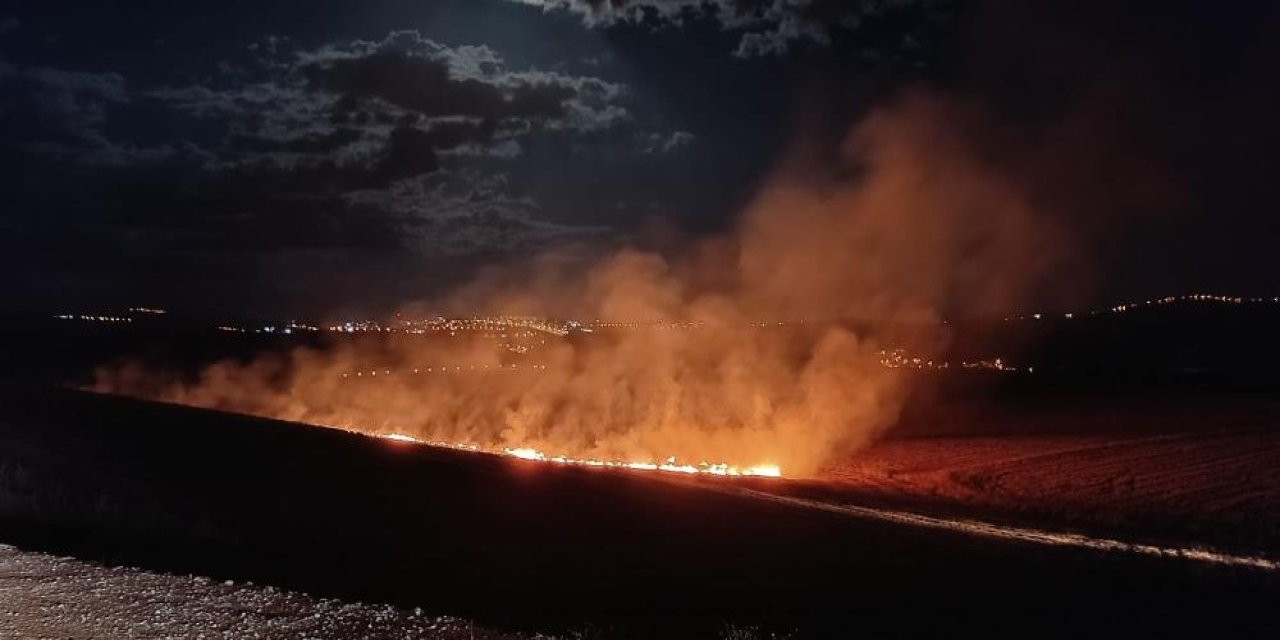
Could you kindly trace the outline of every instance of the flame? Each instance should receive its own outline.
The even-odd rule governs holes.
[[[560,456],[550,456],[539,450],[527,447],[487,449],[472,443],[454,443],[424,440],[400,433],[376,434],[381,438],[401,442],[408,442],[421,445],[460,450],[477,451],[532,461],[566,465],[690,474],[701,474],[730,477],[783,477],[779,465],[768,464],[742,467],[719,463],[682,464],[673,456],[660,463],[651,462],[606,460]]]
[[[418,439],[404,434],[396,433],[392,433],[390,434],[385,434],[381,437],[392,440],[404,442],[421,443]]]

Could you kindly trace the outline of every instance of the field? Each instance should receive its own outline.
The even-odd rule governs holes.
[[[826,473],[830,483],[857,494],[891,500],[916,500],[968,511],[1177,541],[1187,544],[1208,544],[1253,551],[1280,552],[1280,433],[1269,431],[1232,431],[1130,436],[1107,435],[922,438],[886,442],[841,461]]]
[[[1102,625],[1121,631],[1164,636],[1208,634],[1229,617],[1237,634],[1266,635],[1280,629],[1273,603],[1280,594],[1280,577],[1271,571],[1198,563],[1177,559],[972,535],[769,498],[822,487],[844,501],[857,494],[848,482],[728,481],[688,483],[650,474],[572,468],[398,443],[312,427],[66,391],[4,389],[0,425],[0,538],[27,551],[56,552],[102,563],[257,583],[350,602],[373,602],[473,621],[487,630],[570,634],[582,629],[604,630],[594,637],[718,637],[727,626],[756,627],[801,638],[848,637],[851,628],[881,638],[957,631],[1072,636]]]

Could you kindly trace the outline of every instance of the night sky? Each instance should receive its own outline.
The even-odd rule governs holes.
[[[131,2],[0,2],[0,291],[9,310],[53,311],[149,305],[199,313],[307,316],[380,312],[464,282],[477,267],[553,249],[589,253],[628,243],[664,250],[727,229],[767,176],[788,157],[831,170],[847,133],[867,111],[910,91],[940,96],[961,115],[953,124],[989,162],[1069,230],[1080,268],[1060,275],[1092,283],[1071,289],[1075,305],[1199,291],[1261,295],[1279,294],[1276,151],[1280,142],[1280,12],[1271,3],[753,0],[338,0]]]

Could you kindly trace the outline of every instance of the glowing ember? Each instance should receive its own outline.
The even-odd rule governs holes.
[[[404,442],[420,443],[421,441],[416,438],[404,434],[393,433],[381,436],[387,439]]]
[[[706,474],[726,476],[744,476],[781,477],[781,469],[775,465],[760,465],[748,467],[737,467],[724,464],[712,464],[704,462],[696,465],[677,463],[675,457],[670,457],[664,463],[612,461],[572,458],[562,456],[550,457],[543,453],[531,448],[507,448],[502,451],[503,454],[523,459],[550,462],[558,464],[616,468],[649,471],[659,471],[690,474]]]
[[[527,448],[516,448],[514,449],[505,449],[504,452],[507,455],[527,460],[545,461],[547,456],[533,449]]]
[[[569,465],[648,471],[655,471],[690,474],[703,474],[736,477],[782,477],[781,468],[776,465],[760,465],[745,467],[738,467],[720,463],[680,464],[674,456],[661,463],[615,461],[557,456],[549,456],[542,452],[532,448],[523,447],[519,448],[484,449],[475,444],[451,443],[436,441],[426,441],[400,433],[379,434],[379,437],[400,442],[408,442],[430,446],[471,451],[480,451],[532,461]]]

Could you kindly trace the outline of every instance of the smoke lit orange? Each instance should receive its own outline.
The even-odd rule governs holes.
[[[401,310],[404,318],[464,317],[426,335],[393,335],[381,332],[245,363],[223,362],[207,367],[196,380],[171,380],[131,365],[101,370],[95,389],[293,421],[412,436],[430,443],[474,443],[479,450],[555,463],[726,475],[812,475],[832,456],[863,445],[895,423],[916,371],[882,365],[885,350],[904,348],[928,361],[941,345],[940,305],[959,301],[975,312],[1016,302],[1062,251],[1060,239],[1019,191],[975,156],[944,104],[917,97],[874,113],[851,134],[842,166],[788,168],[762,189],[734,232],[670,254],[626,248],[592,260],[551,254],[510,269],[491,269],[445,298]],[[522,322],[483,322],[505,316]]]

